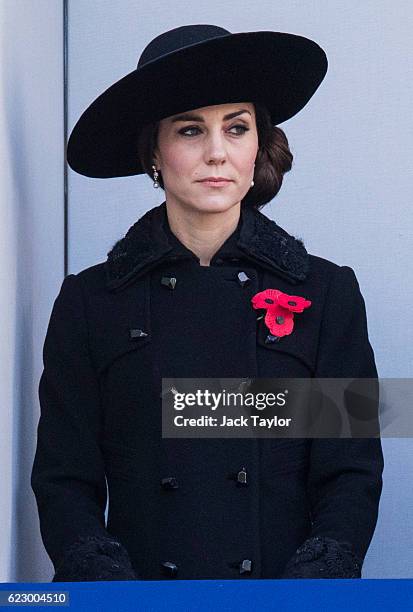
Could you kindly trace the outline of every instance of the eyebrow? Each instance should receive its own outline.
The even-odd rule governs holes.
[[[204,118],[202,116],[191,113],[185,113],[176,116],[172,119],[172,123],[180,121],[195,121],[204,122]],[[246,108],[238,111],[230,113],[224,116],[222,119],[227,120],[235,117],[246,112],[252,116],[250,112]]]

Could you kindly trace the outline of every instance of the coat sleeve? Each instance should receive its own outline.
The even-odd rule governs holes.
[[[52,309],[43,349],[43,370],[39,384],[40,416],[37,432],[37,444],[31,476],[31,484],[37,502],[42,540],[55,569],[54,581],[128,580],[136,578],[126,550],[118,540],[106,531],[104,516],[107,498],[105,471],[99,445],[100,421],[101,417],[98,381],[92,366],[88,348],[87,326],[80,279],[72,274],[65,278]]]
[[[288,562],[281,578],[360,578],[363,562],[377,523],[379,501],[382,489],[382,475],[384,464],[380,437],[348,438],[320,438],[312,438],[308,482],[308,490],[312,519],[312,530],[309,537]],[[324,309],[315,376],[319,378],[361,378],[378,379],[373,350],[368,338],[365,304],[353,269],[347,266],[338,266],[332,277]],[[372,383],[378,387],[377,380]]]

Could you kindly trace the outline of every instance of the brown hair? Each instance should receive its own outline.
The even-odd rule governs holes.
[[[290,170],[292,166],[293,156],[290,150],[287,138],[283,130],[272,124],[270,115],[266,107],[258,103],[254,103],[259,147],[255,163],[254,183],[242,200],[249,206],[259,209],[273,199],[280,190],[284,174]],[[143,168],[148,175],[153,179],[153,152],[157,143],[158,130],[159,122],[144,125],[140,132],[138,142],[138,158]],[[164,190],[164,185],[160,171],[158,171],[158,182]]]

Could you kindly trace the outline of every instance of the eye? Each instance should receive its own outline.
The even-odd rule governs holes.
[[[247,128],[246,126],[240,124],[236,124],[238,125],[235,125],[230,128],[231,130],[236,129],[240,129],[244,131],[238,134],[241,135],[247,132],[251,128]]]
[[[196,130],[200,131],[198,127],[196,126],[191,126],[189,127],[183,128],[179,130],[179,134],[181,134],[185,136],[190,136],[190,137],[195,135],[197,134],[187,134],[187,132],[191,131]]]

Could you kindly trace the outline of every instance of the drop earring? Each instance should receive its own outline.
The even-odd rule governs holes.
[[[158,181],[158,177],[159,175],[157,169],[155,165],[152,165],[152,168],[154,172],[153,179],[153,186],[154,188],[158,188],[160,187],[160,183]]]
[[[251,183],[251,187],[254,186],[254,180],[252,180]]]

